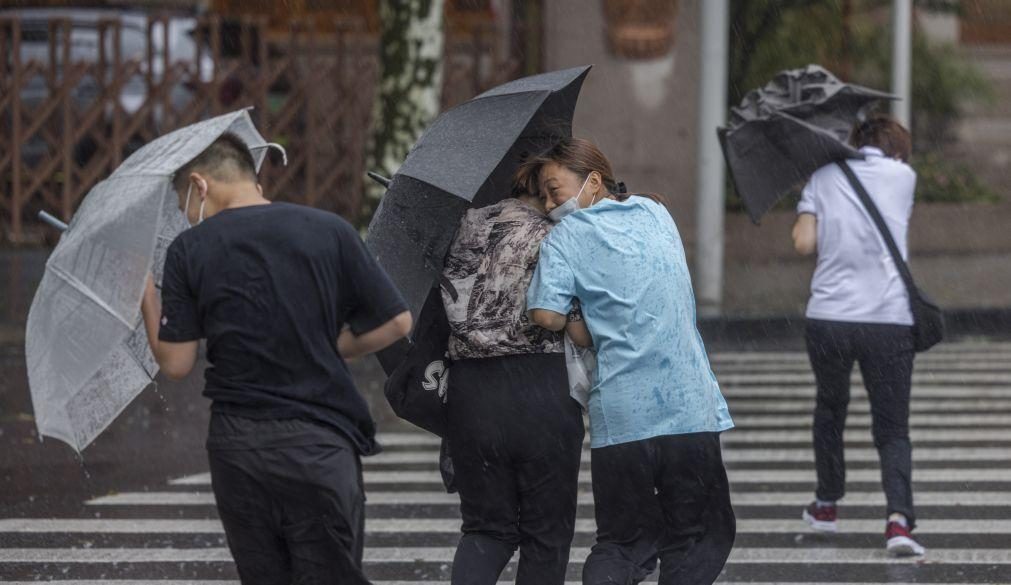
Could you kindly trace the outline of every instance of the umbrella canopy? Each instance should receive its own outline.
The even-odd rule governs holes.
[[[540,152],[560,140],[571,136],[571,122],[580,88],[590,67],[584,66],[520,79],[501,85],[440,115],[419,139],[394,177],[369,227],[366,243],[404,295],[416,322],[429,295],[439,293],[433,286],[441,274],[445,257],[466,208],[493,204],[511,193],[513,174],[526,156]],[[379,354],[379,359],[388,373],[398,364],[408,347],[403,342]]]
[[[29,313],[26,332],[26,354],[29,383],[39,434],[62,440],[80,452],[153,380],[159,368],[150,352],[140,313],[141,296],[149,273],[160,283],[167,246],[188,226],[172,186],[172,175],[225,132],[235,133],[249,146],[258,168],[265,157],[267,145],[244,109],[183,128],[154,140],[133,154],[107,179],[95,186],[87,195],[50,257]]]
[[[845,142],[854,123],[863,116],[868,106],[879,100],[896,99],[892,95],[856,85],[844,83],[820,66],[810,65],[806,68],[783,71],[763,88],[749,92],[738,107],[732,108],[728,128],[719,128],[718,132],[734,185],[754,223],[785,194],[795,188],[819,168],[832,162],[849,158],[862,158],[861,154]]]

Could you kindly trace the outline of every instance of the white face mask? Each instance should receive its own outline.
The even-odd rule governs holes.
[[[184,206],[184,210],[183,213],[186,219],[187,223],[189,222],[188,212],[191,193],[192,193],[193,183],[191,182],[188,188]],[[199,210],[199,215],[198,220],[196,226],[203,222],[204,216],[204,211],[206,202],[206,198],[201,200],[201,204]]]
[[[588,174],[576,196],[571,198],[549,212],[549,218],[556,223],[560,222],[563,218],[573,213],[582,209],[579,203],[579,199],[592,173]],[[595,202],[596,196],[590,205],[591,207]]]

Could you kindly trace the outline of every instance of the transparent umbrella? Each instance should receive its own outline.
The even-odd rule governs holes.
[[[259,134],[245,109],[188,126],[156,139],[129,157],[111,176],[94,187],[85,198],[47,262],[46,269],[29,312],[26,334],[26,354],[29,384],[39,434],[59,439],[81,452],[151,382],[159,369],[149,350],[139,308],[147,275],[151,273],[160,285],[165,252],[176,236],[188,226],[171,185],[173,174],[227,131],[235,134],[249,146],[259,169],[269,145]]]

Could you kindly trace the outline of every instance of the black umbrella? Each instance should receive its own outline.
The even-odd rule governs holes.
[[[494,88],[440,115],[419,139],[390,183],[369,227],[366,243],[403,294],[417,323],[428,296],[439,294],[437,286],[447,252],[466,209],[495,203],[511,193],[513,176],[522,160],[571,135],[571,122],[581,85],[590,67],[586,66],[518,79]],[[410,342],[402,342],[379,354],[379,359],[387,373],[392,372],[410,349]],[[415,330],[414,341],[419,343],[421,331]]]
[[[756,223],[782,196],[798,186],[819,168],[832,162],[849,158],[863,158],[859,152],[845,142],[853,124],[863,116],[868,106],[878,100],[896,99],[892,95],[856,85],[844,83],[820,66],[810,65],[805,68],[780,72],[763,88],[749,92],[739,107],[732,108],[728,128],[719,128],[718,133],[732,179],[752,221]]]

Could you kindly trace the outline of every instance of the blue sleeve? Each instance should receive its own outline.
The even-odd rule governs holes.
[[[573,299],[576,295],[575,284],[575,276],[570,266],[559,249],[552,245],[548,240],[542,244],[537,266],[527,293],[527,310],[540,309],[548,310],[561,314],[567,314],[571,309]]]

